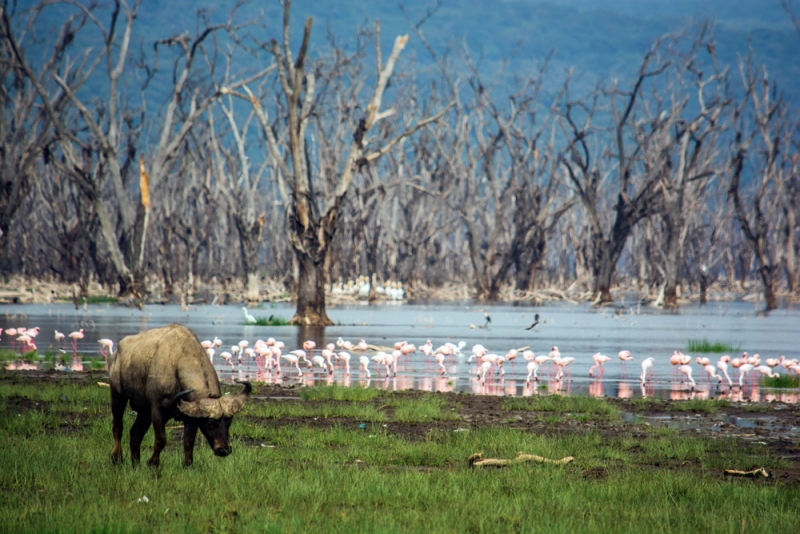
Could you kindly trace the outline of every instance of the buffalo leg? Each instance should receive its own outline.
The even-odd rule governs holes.
[[[137,413],[137,416],[131,428],[130,439],[131,461],[134,466],[138,465],[140,461],[140,449],[143,438],[150,426],[151,422],[151,414],[143,410]]]
[[[112,430],[114,440],[114,448],[112,454],[112,461],[119,464],[122,460],[121,439],[123,430],[124,414],[128,399],[122,395],[115,392],[112,387],[111,392]]]
[[[152,423],[154,431],[154,442],[152,455],[148,461],[148,466],[152,466],[154,467],[159,465],[161,451],[163,450],[166,444],[166,435],[165,422],[159,409],[157,407],[151,411]]]
[[[184,456],[184,466],[187,467],[192,465],[193,461],[193,451],[195,443],[198,427],[197,423],[191,419],[187,418],[184,422],[184,434],[183,438]]]

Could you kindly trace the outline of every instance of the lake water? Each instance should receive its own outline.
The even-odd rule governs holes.
[[[78,353],[98,353],[100,337],[119,341],[123,336],[176,322],[192,328],[201,339],[222,338],[224,350],[246,338],[252,347],[256,339],[273,337],[286,343],[284,353],[301,347],[303,340],[313,339],[319,349],[341,337],[354,343],[363,338],[372,345],[391,346],[402,339],[419,346],[430,339],[435,348],[447,342],[465,342],[464,355],[446,359],[447,374],[443,377],[436,370],[432,361],[419,352],[401,360],[396,378],[377,377],[375,364],[371,364],[372,378],[368,382],[358,368],[359,351],[354,351],[349,378],[339,366],[332,377],[321,377],[305,371],[302,378],[284,373],[282,378],[266,377],[270,382],[295,383],[338,383],[352,386],[463,392],[498,395],[525,395],[554,393],[630,397],[649,395],[671,398],[705,398],[719,396],[735,399],[796,401],[798,391],[760,391],[754,375],[751,386],[742,391],[710,386],[701,367],[692,362],[697,387],[693,390],[675,376],[668,359],[674,350],[687,351],[688,339],[704,339],[726,342],[740,349],[730,356],[737,357],[743,351],[766,358],[800,358],[800,308],[779,309],[766,317],[758,316],[758,306],[747,302],[718,302],[701,306],[694,304],[683,306],[678,313],[668,313],[649,307],[617,309],[561,304],[533,307],[504,305],[442,304],[438,305],[404,304],[331,306],[327,312],[336,325],[325,328],[265,327],[245,325],[241,306],[192,306],[184,312],[177,306],[147,306],[143,311],[111,305],[92,305],[76,310],[72,304],[34,305],[12,305],[0,307],[0,328],[40,326],[42,332],[36,340],[40,353],[58,348],[52,334],[57,329],[65,333],[83,328],[86,336],[78,344]],[[505,376],[492,375],[482,384],[477,377],[477,365],[467,361],[473,345],[479,343],[500,356],[510,349],[528,347],[536,354],[547,354],[555,344],[563,355],[577,359],[568,368],[572,376],[557,383],[545,365],[542,382],[527,386],[525,362],[520,355],[515,362],[505,363]],[[253,378],[258,368],[251,363],[234,371],[218,356],[214,362],[223,380]],[[266,304],[250,312],[257,317],[277,316],[288,320],[294,313],[293,304]],[[588,372],[596,351],[611,356],[601,380],[590,378]],[[643,389],[639,381],[642,359],[653,356],[655,376]],[[636,359],[624,368],[616,354],[625,348]],[[4,332],[0,339],[2,348],[11,348],[11,339]],[[527,331],[536,313],[540,314],[539,326]],[[720,355],[708,355],[714,363]],[[492,319],[487,325],[484,313]]]

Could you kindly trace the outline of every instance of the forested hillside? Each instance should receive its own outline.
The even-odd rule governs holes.
[[[409,22],[416,24],[433,11],[422,27],[426,38],[438,54],[448,48],[459,49],[465,45],[473,57],[482,59],[481,66],[485,74],[493,73],[507,57],[512,56],[512,69],[529,69],[532,63],[554,52],[554,64],[561,68],[573,67],[588,87],[599,79],[627,76],[642,54],[659,35],[685,27],[689,22],[708,18],[716,23],[715,33],[719,61],[735,66],[737,58],[748,54],[748,42],[752,42],[755,62],[768,68],[774,81],[793,98],[800,96],[800,60],[800,40],[780,0],[679,0],[667,2],[660,0],[506,0],[425,0],[418,2],[334,0],[296,2],[292,15],[299,21],[312,16],[316,29],[312,36],[312,49],[319,53],[328,47],[328,32],[342,45],[352,44],[359,28],[378,20],[382,23],[384,46],[390,46],[394,36],[409,32]],[[139,13],[139,21],[133,32],[133,44],[150,54],[154,41],[197,28],[197,11],[205,11],[211,21],[220,22],[226,18],[234,3],[185,0],[168,2],[145,0]],[[277,0],[246,3],[239,8],[235,22],[258,20],[266,27],[259,38],[278,34],[282,19],[282,8]],[[408,48],[416,53],[422,65],[430,65],[430,59],[419,41],[413,38]],[[44,18],[54,28],[62,22],[55,9]],[[298,31],[294,38],[299,45],[300,35]]]

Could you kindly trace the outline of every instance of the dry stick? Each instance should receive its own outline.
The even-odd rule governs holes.
[[[558,460],[554,460],[543,457],[537,455],[533,455],[520,452],[516,458],[512,460],[490,458],[484,459],[481,452],[471,455],[468,459],[469,467],[504,467],[515,464],[531,461],[539,463],[546,463],[558,465],[564,465],[573,461],[575,457],[569,456]]]

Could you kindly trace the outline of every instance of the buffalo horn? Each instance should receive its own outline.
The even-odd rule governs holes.
[[[246,403],[252,390],[250,382],[244,381],[240,383],[244,386],[242,391],[239,394],[221,397],[220,402],[224,415],[228,417],[232,417],[236,413],[241,410]]]

